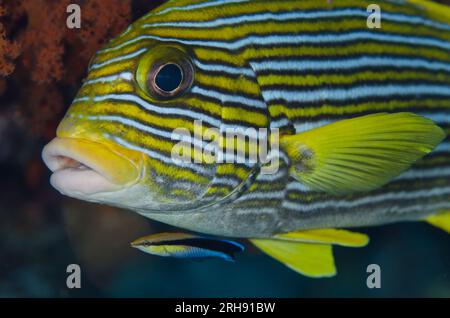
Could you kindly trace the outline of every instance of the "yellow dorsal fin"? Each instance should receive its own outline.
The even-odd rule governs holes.
[[[332,252],[332,246],[328,244],[315,244],[265,239],[252,239],[251,242],[265,253],[297,272],[306,276],[315,278],[324,277],[331,277],[336,275],[336,269],[334,264],[334,260]]]
[[[274,236],[275,239],[299,242],[320,243],[324,243],[343,246],[350,247],[362,247],[367,245],[369,241],[369,237],[365,234],[339,229],[317,229],[313,230],[307,230],[287,233]]]
[[[430,223],[432,225],[444,230],[445,231],[450,234],[450,211],[446,211],[436,214],[432,215],[427,218],[426,217],[426,222]]]
[[[409,0],[407,1],[411,3],[421,7],[429,13],[430,17],[442,22],[449,24],[450,22],[450,7],[447,5],[445,5],[438,3],[426,0]]]
[[[427,118],[411,113],[379,113],[340,121],[291,136],[284,136],[280,138],[280,145],[287,153],[291,160],[290,175],[313,190],[326,192],[332,194],[344,194],[361,191],[368,191],[378,188],[408,168],[414,162],[433,150],[445,137],[444,131]]]

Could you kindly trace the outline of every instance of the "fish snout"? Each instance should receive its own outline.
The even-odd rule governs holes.
[[[43,161],[52,172],[50,181],[53,187],[62,193],[71,196],[81,196],[92,195],[98,193],[113,192],[135,183],[139,180],[141,173],[143,158],[142,154],[113,145],[106,145],[102,143],[85,139],[71,138],[63,138],[57,137],[44,147],[42,154]]]

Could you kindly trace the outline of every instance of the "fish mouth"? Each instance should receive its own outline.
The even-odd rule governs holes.
[[[141,174],[143,158],[142,154],[119,147],[85,139],[71,138],[63,138],[57,137],[44,147],[42,154],[43,161],[52,172],[50,182],[54,188],[63,194],[74,197],[84,197],[107,192],[114,192],[136,183],[139,179]]]

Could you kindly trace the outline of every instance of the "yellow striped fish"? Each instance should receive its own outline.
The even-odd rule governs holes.
[[[275,1],[253,0],[172,0],[141,18],[96,54],[90,64],[87,78],[57,131],[57,136],[43,151],[43,159],[53,172],[50,183],[63,194],[88,201],[104,203],[133,210],[152,219],[204,234],[248,239],[266,253],[298,272],[311,277],[328,277],[336,274],[332,251],[332,245],[358,247],[368,244],[368,236],[342,229],[424,219],[450,233],[450,8],[422,0],[400,1],[379,1],[381,28],[368,26],[373,12],[367,9],[372,1],[354,0],[293,0]],[[131,245],[149,253],[167,256],[232,258],[232,253],[242,250],[240,244],[195,234],[163,233],[139,239]],[[249,157],[262,153],[266,146],[267,157]]]

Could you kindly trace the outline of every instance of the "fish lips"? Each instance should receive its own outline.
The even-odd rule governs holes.
[[[94,195],[98,193],[115,192],[138,182],[142,174],[143,160],[142,154],[115,146],[89,140],[76,138],[63,138],[57,137],[44,147],[42,154],[43,160],[49,169],[53,172],[50,181],[53,187],[63,194],[76,197],[84,197]]]

